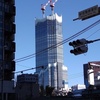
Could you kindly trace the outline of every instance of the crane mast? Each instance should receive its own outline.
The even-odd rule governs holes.
[[[50,6],[51,8],[52,14],[54,14],[54,10],[55,4],[58,0],[55,0],[53,3],[52,0],[47,0],[49,1],[45,4],[41,4],[41,7],[43,18],[45,17],[45,12],[46,8],[50,2]]]

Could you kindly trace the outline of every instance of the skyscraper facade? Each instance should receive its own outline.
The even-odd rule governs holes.
[[[14,92],[14,88],[13,90],[14,85],[14,81],[11,80],[14,78],[14,74],[13,71],[15,71],[15,60],[14,62],[15,56],[15,41],[14,43],[15,37],[15,1],[13,0],[0,0],[0,89],[2,94],[4,94],[5,93],[5,98],[9,97],[8,98],[10,98],[9,95],[9,93],[11,97],[11,93],[13,94]],[[4,95],[1,97],[3,98]],[[6,97],[6,94],[8,96]],[[11,99],[6,99],[9,100]]]
[[[35,34],[36,38],[35,36],[36,48],[36,73],[40,74],[39,75],[39,84],[44,86],[44,87],[48,85],[48,86],[55,87],[56,89],[64,87],[64,83],[65,85],[67,82],[67,66],[66,68],[63,64],[63,45],[61,43],[63,39],[62,32],[62,16],[58,16],[55,12],[55,14],[53,14],[49,16],[47,16],[41,19],[36,19],[35,24]]]

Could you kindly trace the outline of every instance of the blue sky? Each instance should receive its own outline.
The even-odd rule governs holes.
[[[16,44],[16,48],[15,59],[18,59],[35,53],[35,18],[42,18],[41,4],[45,4],[49,1],[47,0],[15,0],[16,12],[16,18],[15,22],[16,24],[16,32],[15,36],[16,36],[15,40]],[[85,9],[96,5],[100,6],[100,0],[58,0],[55,5],[55,7],[54,9],[55,13],[58,13],[58,15],[62,15],[63,21],[63,39],[66,39],[71,36],[75,34],[93,23],[100,19],[100,15],[94,17],[83,21],[79,20],[75,21],[73,21],[73,19],[78,17],[78,12]],[[76,56],[70,53],[70,51],[72,48],[73,47],[69,46],[68,42],[64,44],[64,65],[68,67],[68,78],[69,86],[75,85],[78,84],[84,84],[83,77],[83,64],[87,63],[90,61],[100,61],[100,42],[98,41],[99,42],[95,42],[88,45],[88,51],[87,53]],[[98,24],[98,25],[81,35],[74,39],[70,41],[70,42],[74,40],[84,38],[88,40],[94,40],[100,38],[100,24]],[[35,57],[31,58],[31,59],[16,63],[16,72],[22,70],[28,69],[34,67],[35,67]],[[49,5],[46,8],[45,14],[48,15],[52,14],[51,13],[51,9]],[[34,73],[35,70],[25,71],[24,73]],[[17,75],[21,73],[16,74]],[[55,0],[51,0],[53,1]]]

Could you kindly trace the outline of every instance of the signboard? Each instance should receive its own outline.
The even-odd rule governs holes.
[[[89,8],[81,11],[78,13],[78,18],[84,20],[92,17],[100,14],[100,7],[99,9],[98,5],[96,5],[94,6]]]

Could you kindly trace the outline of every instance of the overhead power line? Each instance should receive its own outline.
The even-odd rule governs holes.
[[[19,71],[13,73],[24,73],[22,72],[27,71],[32,70],[37,68],[35,67],[36,68],[31,68]]]
[[[71,80],[76,78],[83,77],[83,76],[82,72],[78,73],[70,74],[68,76],[68,80]],[[38,67],[33,67],[35,68],[31,68],[19,71],[13,73],[16,73],[14,74],[22,73],[22,74],[26,71],[33,70],[37,68]]]
[[[87,37],[88,38],[89,38],[99,31],[100,31],[100,28]]]
[[[62,45],[65,43],[66,43],[75,38],[87,31],[94,27],[100,23],[100,20],[99,20],[95,22],[84,29],[77,33],[62,41],[49,47],[42,50],[33,54],[31,54],[27,56],[17,59],[15,59],[15,61],[16,63],[24,61],[32,58],[35,57],[35,56],[45,52],[48,50],[50,50]]]

